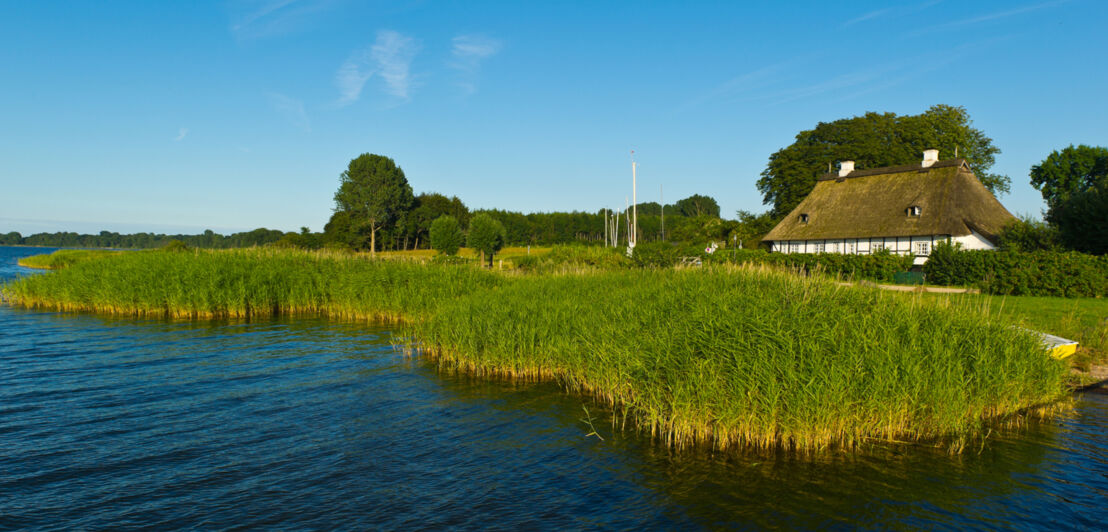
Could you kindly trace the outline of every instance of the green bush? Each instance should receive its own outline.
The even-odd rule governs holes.
[[[944,285],[976,286],[986,293],[1000,295],[1026,295],[1064,297],[1108,297],[1108,257],[1090,255],[1074,252],[1037,251],[1033,252],[965,250],[946,244],[941,244],[936,246],[924,269],[929,283]]]
[[[448,215],[443,215],[434,220],[431,225],[429,231],[431,246],[434,249],[445,255],[456,255],[462,245],[464,237],[461,227],[458,221],[455,217]]]
[[[667,242],[652,242],[638,245],[633,249],[631,260],[634,265],[640,267],[668,268],[677,264],[681,257],[686,256],[678,246]]]

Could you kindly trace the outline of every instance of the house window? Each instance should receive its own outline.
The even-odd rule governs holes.
[[[921,208],[918,206],[911,206],[906,210],[907,216],[912,217],[919,217],[921,214]]]
[[[826,253],[825,244],[821,242],[819,243],[815,243],[814,245],[815,249],[815,253]]]
[[[915,254],[919,256],[925,256],[929,255],[929,249],[930,247],[929,242],[916,242],[914,246],[915,248]]]
[[[856,243],[851,242],[853,243],[850,243],[846,244],[847,248],[847,253],[851,254],[855,254],[857,251],[857,247]]]
[[[884,243],[880,242],[873,242],[870,247],[872,252],[880,251],[881,250],[885,248]]]
[[[834,253],[838,253],[839,251],[839,244],[837,243],[831,243],[828,248],[829,252]]]
[[[800,249],[800,247],[799,243],[794,242],[790,242],[788,246],[789,252],[790,253],[799,253]]]
[[[809,215],[806,213],[802,213],[799,218],[800,222],[804,224],[808,223],[809,219]]]

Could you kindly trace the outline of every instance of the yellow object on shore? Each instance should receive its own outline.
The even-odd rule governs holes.
[[[1039,333],[1051,356],[1057,359],[1062,359],[1074,355],[1079,342],[1043,333]]]

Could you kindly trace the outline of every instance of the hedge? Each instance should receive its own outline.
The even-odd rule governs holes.
[[[936,246],[924,268],[928,284],[976,286],[986,293],[1001,295],[1027,295],[1065,297],[1108,297],[1108,256],[1097,256],[1074,252],[1039,251],[1029,252],[1004,251],[962,250],[944,243]]]

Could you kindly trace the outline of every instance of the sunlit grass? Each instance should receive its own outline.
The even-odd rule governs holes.
[[[495,285],[500,279],[491,273],[468,267],[428,267],[418,264],[368,259],[341,253],[300,251],[269,248],[252,248],[225,251],[199,250],[184,252],[149,251],[84,261],[50,275],[28,276],[4,287],[5,296],[25,306],[66,310],[81,310],[139,316],[163,316],[183,318],[250,317],[278,315],[315,315],[370,320],[395,320],[420,317],[444,299],[458,297],[470,291]]]
[[[717,268],[704,271],[629,271],[580,276],[536,277],[446,303],[428,319],[410,324],[411,333],[445,365],[475,373],[561,381],[571,389],[592,394],[623,410],[654,434],[675,447],[706,442],[718,447],[741,446],[816,449],[832,446],[850,447],[868,440],[928,440],[950,437],[955,447],[981,428],[984,421],[1063,398],[1065,365],[1050,359],[1034,336],[993,319],[978,306],[947,302],[937,305],[921,299],[907,301],[879,290],[842,287],[821,278],[802,279],[787,273],[748,268]]]
[[[723,266],[691,270],[633,270],[505,276],[468,265],[454,266],[368,258],[351,254],[268,249],[131,253],[80,262],[51,274],[22,278],[2,287],[7,299],[29,307],[185,318],[321,315],[346,319],[399,321],[397,332],[444,366],[481,375],[531,380],[556,380],[570,389],[610,403],[639,426],[676,448],[689,445],[798,449],[851,448],[865,441],[947,441],[956,449],[991,419],[1052,403],[1065,396],[1066,365],[1048,357],[1035,335],[1010,327],[1011,319],[978,300],[895,294],[871,288],[845,287],[819,275],[806,278],[766,268]],[[578,260],[589,259],[591,251],[568,252]]]

